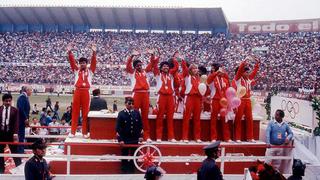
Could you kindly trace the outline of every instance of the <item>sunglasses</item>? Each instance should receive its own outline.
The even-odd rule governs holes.
[[[127,102],[128,105],[133,105],[135,103],[131,102]]]

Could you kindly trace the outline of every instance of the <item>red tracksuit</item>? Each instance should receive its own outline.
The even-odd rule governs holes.
[[[190,119],[191,119],[191,115],[193,115],[192,120],[193,118],[193,127],[194,139],[196,140],[200,139],[201,131],[200,122],[201,110],[202,96],[199,91],[198,87],[200,83],[200,77],[198,76],[190,76],[189,71],[185,61],[183,59],[182,64],[182,66],[184,79],[185,87],[186,87],[185,92],[185,98],[184,109],[182,127],[183,128],[182,137],[183,140],[188,140]]]
[[[149,83],[147,78],[146,73],[151,71],[152,69],[152,62],[156,61],[155,60],[153,55],[151,58],[151,63],[149,63],[145,70],[143,70],[139,72],[133,69],[132,64],[133,60],[131,56],[127,59],[126,70],[129,75],[131,81],[131,85],[133,88],[133,94],[132,94],[134,101],[134,108],[141,111],[141,115],[143,124],[144,138],[146,139],[150,138],[150,134],[148,117],[149,105]]]
[[[234,125],[235,140],[241,140],[241,121],[244,115],[246,123],[246,140],[250,140],[253,139],[253,123],[252,110],[250,96],[251,91],[251,87],[254,83],[254,80],[253,80],[257,73],[259,69],[259,64],[255,64],[255,66],[253,70],[250,75],[246,79],[243,75],[246,64],[245,62],[242,62],[239,67],[234,80],[233,81],[233,85],[237,88],[243,85],[246,89],[246,93],[241,99],[241,104],[237,109]]]
[[[157,102],[158,108],[158,112],[156,122],[156,138],[158,139],[162,139],[163,125],[163,117],[165,113],[166,115],[167,124],[168,136],[168,140],[174,139],[173,120],[175,106],[174,87],[174,77],[178,69],[179,63],[175,60],[173,60],[174,64],[173,68],[169,70],[169,73],[165,73],[161,72],[160,71],[156,63],[154,66],[154,73],[156,80],[157,83],[156,88],[156,92],[158,92],[158,98]]]
[[[217,138],[217,118],[219,113],[222,108],[221,104],[220,103],[221,98],[225,98],[225,93],[227,88],[230,86],[229,81],[228,75],[224,74],[224,76],[219,76],[217,72],[213,72],[208,76],[207,83],[208,84],[211,91],[212,104],[211,113],[211,125],[210,129],[211,135],[211,140],[216,140]],[[224,141],[230,140],[230,137],[229,126],[225,119],[225,116],[220,116],[221,126],[223,137],[222,137]]]
[[[93,52],[91,60],[91,63],[90,68],[86,68],[85,70],[81,70],[78,66],[71,51],[68,52],[68,53],[70,65],[72,70],[75,75],[75,84],[74,82],[75,88],[73,97],[72,112],[72,121],[71,134],[75,134],[78,125],[78,121],[80,113],[80,109],[81,107],[82,119],[82,134],[86,135],[88,131],[87,128],[87,116],[89,111],[90,97],[89,90],[91,86],[92,82],[92,78],[94,73],[96,69],[96,52]]]

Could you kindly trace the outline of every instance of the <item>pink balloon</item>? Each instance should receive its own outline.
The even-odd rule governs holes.
[[[226,96],[228,100],[229,100],[233,99],[236,95],[236,91],[233,87],[229,87],[226,91]]]
[[[231,101],[231,106],[232,108],[236,108],[240,106],[241,102],[240,98],[236,97],[234,97]]]
[[[227,113],[227,109],[226,108],[222,108],[220,111],[220,116],[224,116],[225,117]]]

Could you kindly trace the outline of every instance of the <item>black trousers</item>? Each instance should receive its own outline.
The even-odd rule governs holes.
[[[0,142],[13,142],[13,135],[0,131]],[[4,157],[0,157],[0,172],[1,174],[4,173],[5,169],[5,166]],[[18,146],[16,145],[9,145],[9,150],[10,148],[11,153],[17,153],[17,150]],[[15,163],[16,166],[19,166],[21,163],[21,158],[15,157],[13,159]],[[0,144],[0,153],[4,153],[4,150],[6,146],[5,144]]]
[[[135,166],[133,160],[121,160],[121,172],[125,174],[133,174],[135,171]],[[121,155],[124,156],[133,156],[135,151],[138,148],[136,147],[122,147],[121,151]]]

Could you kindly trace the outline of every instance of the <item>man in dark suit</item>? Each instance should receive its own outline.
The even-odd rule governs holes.
[[[2,96],[2,100],[3,104],[0,108],[0,142],[13,142],[15,139],[17,142],[18,122],[18,110],[14,107],[12,105],[12,96],[9,94],[5,94]],[[5,170],[5,166],[4,157],[0,157],[0,173],[4,173]],[[15,145],[9,145],[9,146],[11,153],[16,153],[17,151],[17,146]],[[19,158],[13,158],[16,165],[17,166],[21,164],[21,159]],[[0,144],[0,153],[4,153],[5,144]]]
[[[142,123],[141,116],[139,111],[133,109],[134,101],[132,97],[126,97],[125,100],[125,104],[126,108],[118,113],[118,115],[116,125],[116,129],[118,141],[120,145],[127,144],[138,144],[138,142],[143,140],[142,136],[143,134]],[[128,161],[129,160],[122,160],[121,165],[121,169],[123,173],[134,173],[134,165],[132,160]],[[121,151],[122,151],[122,156],[131,156],[135,153],[136,147],[123,147]]]
[[[19,113],[19,120],[18,125],[19,123],[18,134],[19,142],[24,142],[25,138],[25,121],[28,121],[29,117],[30,109],[30,105],[29,98],[27,97],[31,96],[32,92],[32,87],[30,86],[25,86],[22,88],[22,92],[20,96],[18,97],[17,102],[17,106]],[[24,146],[19,146],[18,148],[18,152],[20,153],[24,153]]]
[[[90,111],[99,111],[104,109],[108,109],[107,106],[107,101],[100,97],[100,89],[96,89],[92,91],[93,97],[91,100],[90,107]]]

